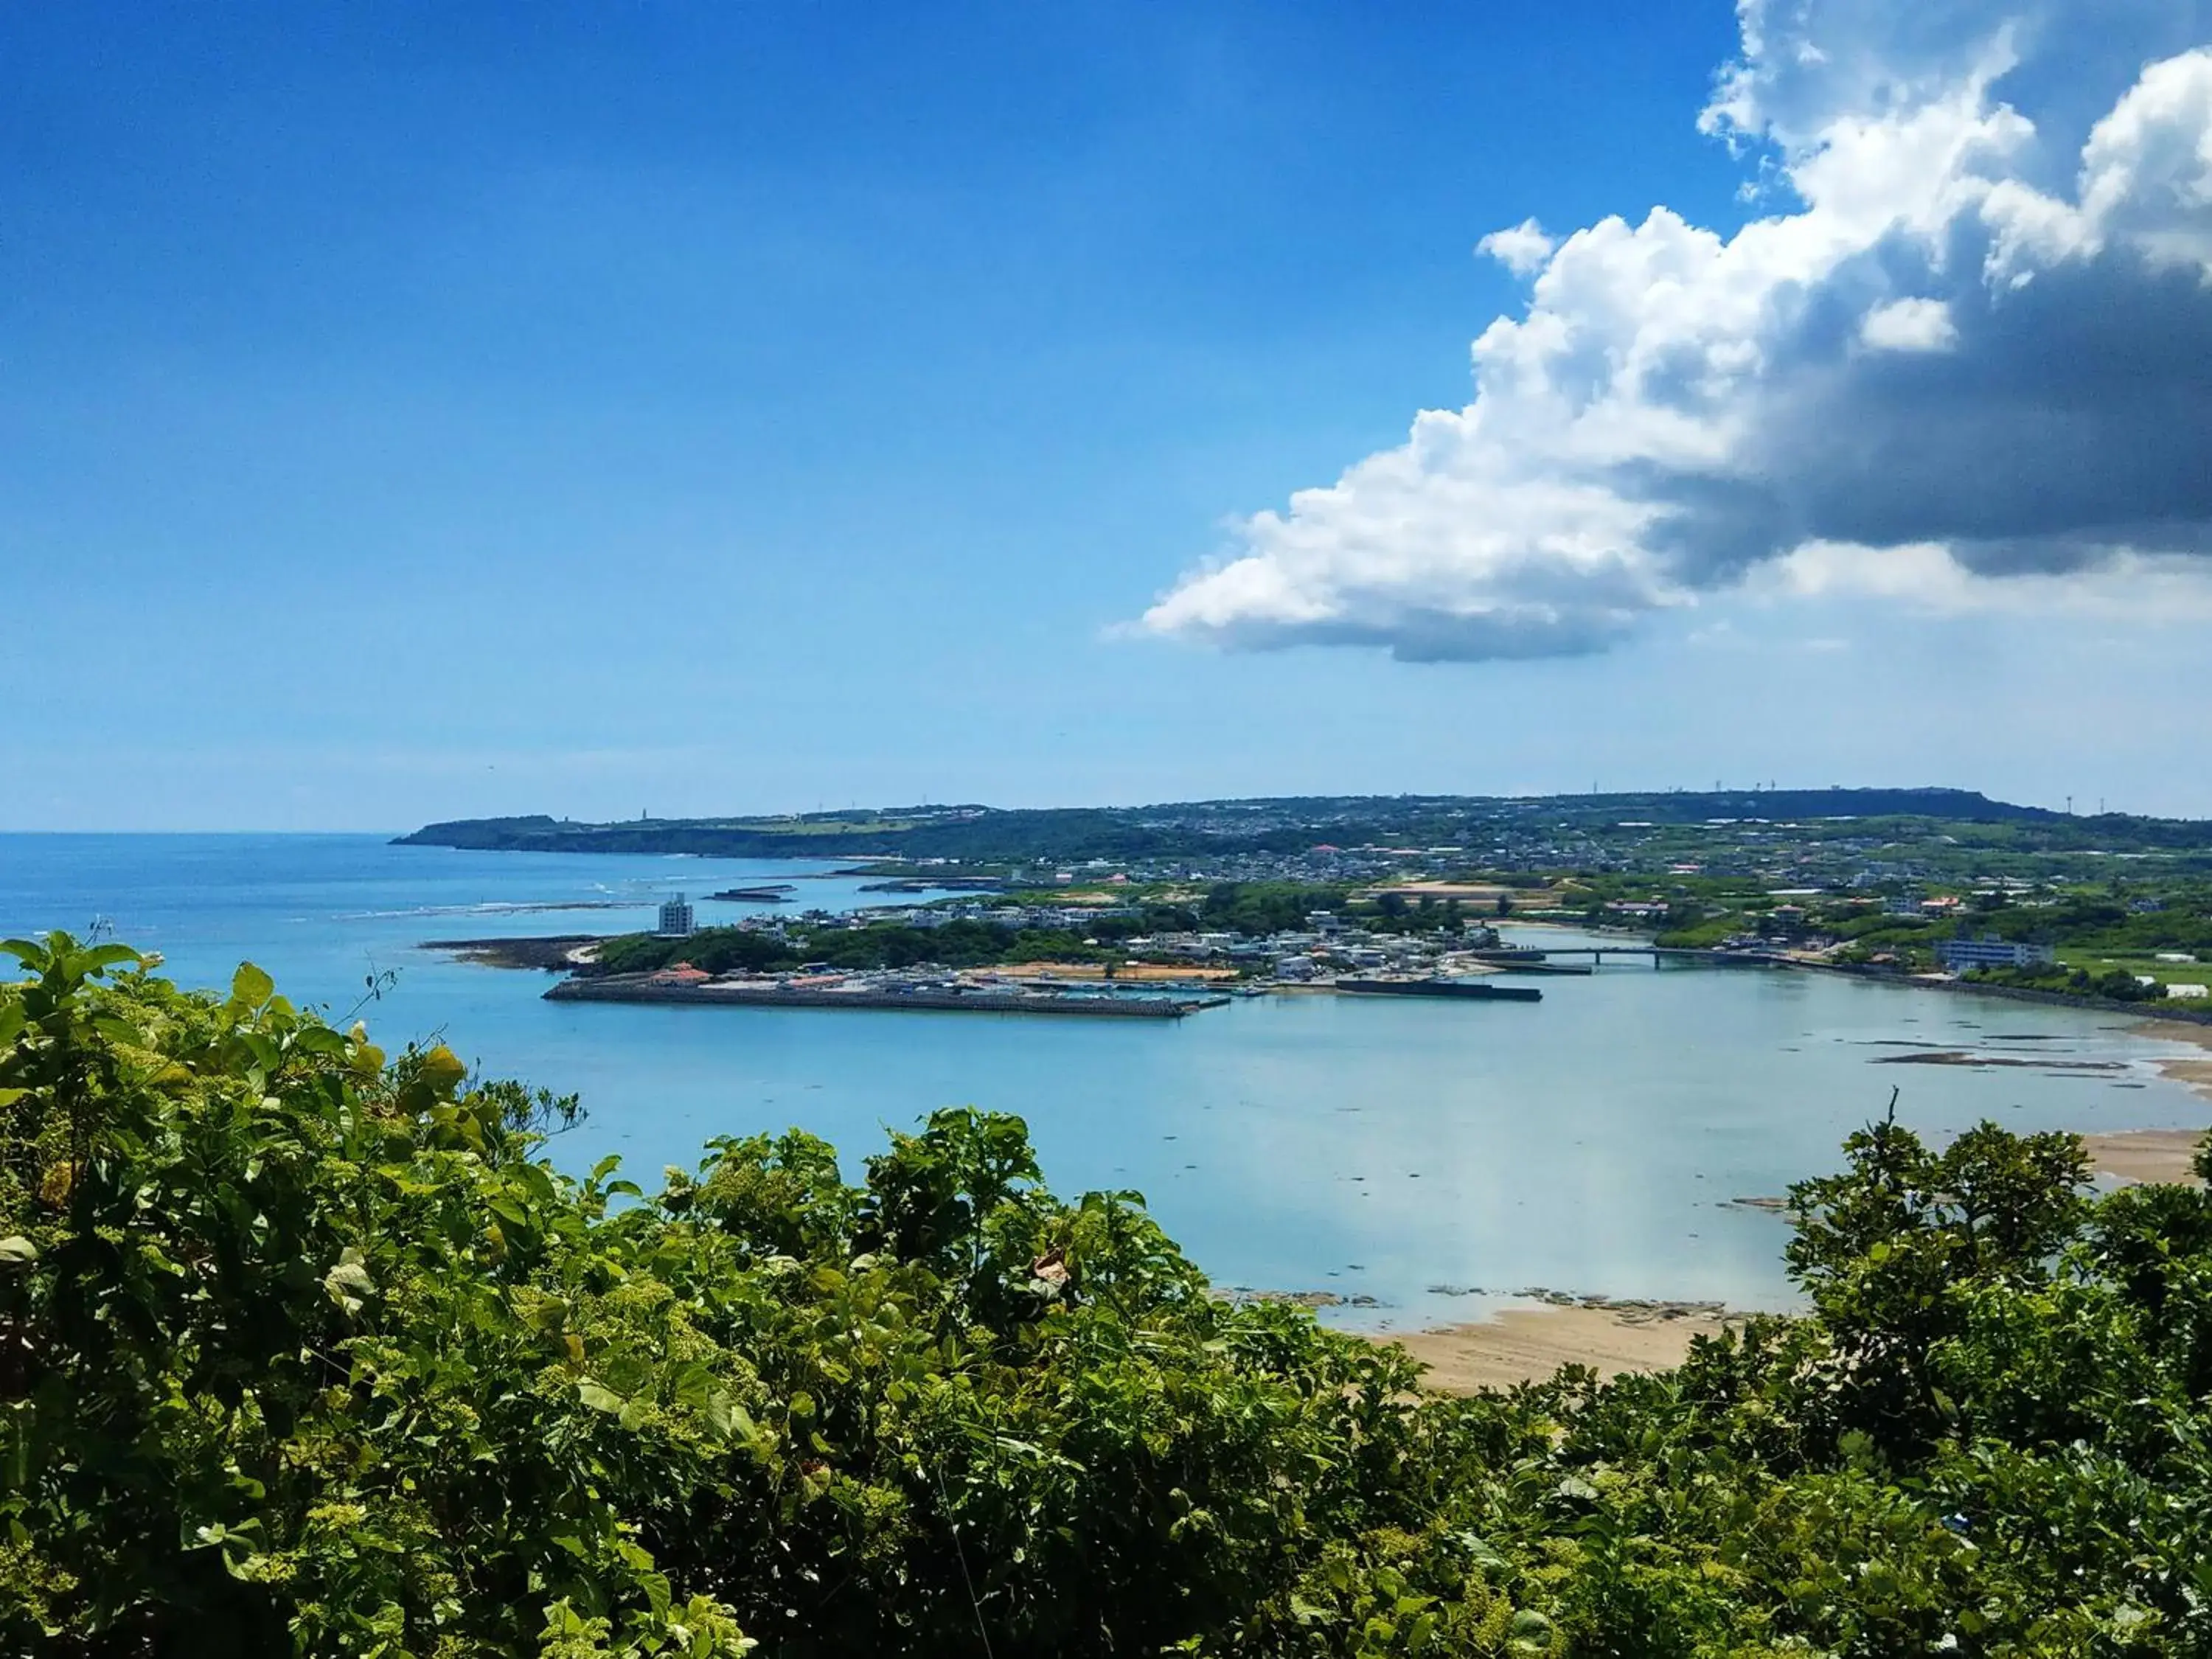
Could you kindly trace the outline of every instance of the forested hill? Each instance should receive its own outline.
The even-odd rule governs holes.
[[[792,816],[657,819],[593,824],[540,815],[435,823],[398,840],[410,844],[501,850],[697,854],[754,857],[892,855],[985,860],[1168,858],[1228,853],[1302,852],[1317,843],[1455,845],[1486,830],[1534,824],[1592,829],[1632,822],[1692,825],[1713,819],[1914,819],[1941,823],[2036,824],[2116,843],[2199,844],[2206,827],[2115,815],[2079,818],[1951,788],[1677,792],[1511,798],[1473,796],[1308,797],[1175,803],[1130,807],[1004,810],[974,805],[876,808]]]

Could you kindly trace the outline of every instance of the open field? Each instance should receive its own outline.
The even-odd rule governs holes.
[[[2059,961],[2064,967],[2083,969],[2094,975],[2107,973],[2116,968],[2134,975],[2149,976],[2163,985],[2175,982],[2212,985],[2212,963],[2198,961],[2182,963],[2158,961],[2153,956],[2112,954],[2091,948],[2062,948],[2057,952]]]

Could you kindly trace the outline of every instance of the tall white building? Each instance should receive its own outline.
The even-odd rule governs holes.
[[[690,936],[695,930],[695,912],[685,894],[676,894],[659,906],[658,933],[663,936],[676,937]]]

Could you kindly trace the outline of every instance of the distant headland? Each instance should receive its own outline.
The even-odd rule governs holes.
[[[1577,794],[1547,796],[1313,796],[1167,803],[1143,806],[1005,809],[970,804],[872,808],[791,815],[665,818],[589,823],[538,815],[438,822],[398,839],[401,843],[485,850],[964,861],[1168,858],[1303,852],[1320,842],[1340,845],[1464,845],[1533,829],[1603,836],[1616,829],[1744,821],[1911,819],[2034,828],[2039,839],[2087,846],[2111,842],[2191,847],[2212,843],[2212,826],[2118,814],[2081,815],[2007,803],[1963,788],[1834,788],[1815,790],[1770,788]]]

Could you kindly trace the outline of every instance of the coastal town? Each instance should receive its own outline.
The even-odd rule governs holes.
[[[2192,821],[2016,806],[1962,790],[1750,790],[1534,797],[1332,797],[1041,811],[956,806],[885,808],[784,817],[585,824],[539,817],[428,825],[404,842],[486,849],[630,853],[814,860],[812,873],[855,878],[883,902],[832,916],[805,904],[803,879],[726,889],[700,901],[708,920],[721,902],[769,911],[730,924],[775,949],[717,964],[653,949],[552,965],[654,971],[685,960],[710,973],[801,968],[810,958],[769,961],[791,942],[899,930],[901,948],[945,927],[988,929],[991,949],[875,963],[863,951],[834,967],[1000,969],[1028,963],[1082,967],[1127,983],[1139,971],[1170,969],[1276,989],[1363,975],[1466,979],[1511,965],[1475,958],[1470,927],[1574,927],[1586,939],[1639,945],[1672,962],[1765,962],[2110,1006],[2154,1004],[2180,1015],[2212,1009],[2212,834]]]
[[[491,961],[564,970],[556,999],[1183,1017],[1238,996],[1317,991],[1536,1002],[1543,976],[1586,975],[1605,966],[1749,965],[1826,970],[2045,1000],[2157,1009],[2183,1018],[2212,1017],[2212,890],[2203,848],[2166,846],[2133,822],[2105,824],[2109,846],[2082,846],[2080,824],[1959,819],[1734,817],[1580,823],[1555,801],[1548,830],[1527,821],[1479,849],[1462,839],[1416,845],[1376,842],[1064,859],[894,854],[665,902],[650,933],[548,940],[455,941]],[[858,880],[869,902],[835,912],[804,903],[806,881],[824,875]],[[1285,831],[1279,809],[1255,833],[1279,842]],[[748,912],[715,921],[723,904]]]
[[[669,961],[624,971],[635,946],[605,972],[599,948],[587,945],[564,953],[574,972],[547,994],[558,1000],[689,1002],[702,1006],[768,1006],[1181,1018],[1241,996],[1291,988],[1475,1000],[1540,1000],[1539,991],[1484,984],[1491,975],[1588,971],[1550,963],[1544,951],[1504,945],[1492,927],[1456,924],[1431,933],[1376,931],[1335,908],[1314,908],[1296,926],[1249,935],[1232,929],[1176,928],[1125,933],[1171,904],[996,902],[965,898],[930,904],[865,907],[842,915],[816,909],[790,918],[773,914],[741,918],[732,928],[748,943],[805,954],[824,948],[825,934],[881,944],[901,933],[931,939],[949,929],[1001,941],[1003,956],[1019,940],[1060,943],[1079,939],[1085,960],[1041,960],[951,967],[936,961],[842,968],[824,959],[788,969],[699,967],[696,908],[680,894],[663,902],[652,942]],[[1104,951],[1102,932],[1116,940],[1113,952]]]

